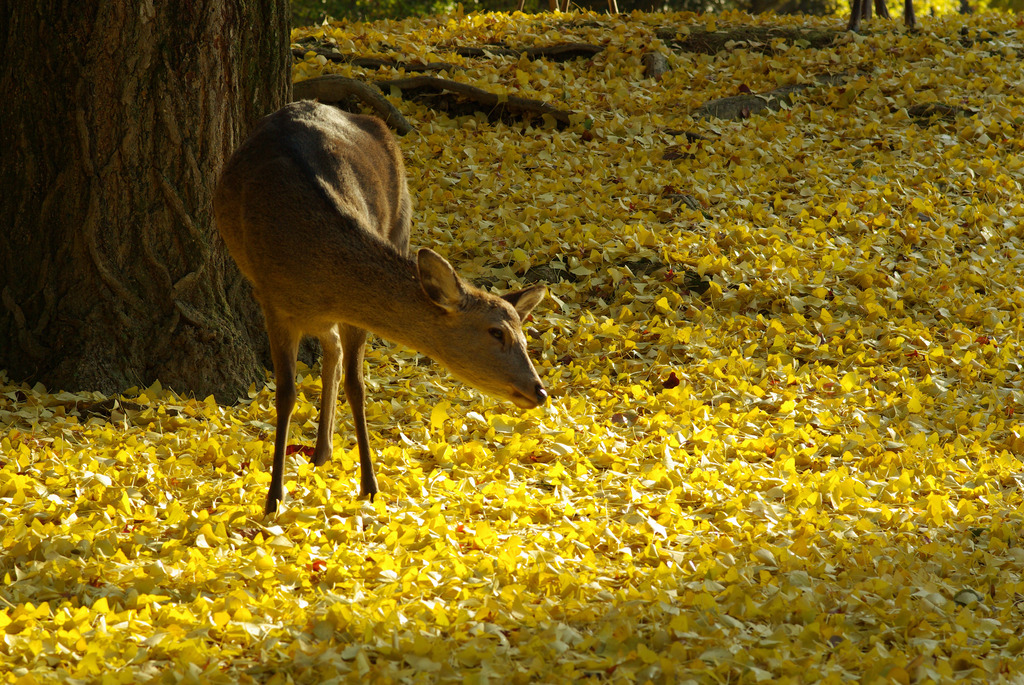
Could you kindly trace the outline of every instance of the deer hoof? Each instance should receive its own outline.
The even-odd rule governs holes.
[[[316,467],[322,466],[322,465],[330,460],[332,455],[332,450],[328,449],[322,450],[317,449],[314,453],[312,460],[312,464]]]
[[[361,484],[360,493],[360,497],[366,497],[371,502],[373,501],[374,497],[378,492],[377,484],[375,478],[371,477],[368,482],[364,480]]]
[[[277,511],[279,502],[283,500],[283,491],[276,493],[272,487],[268,495],[265,506],[265,514],[271,514]]]

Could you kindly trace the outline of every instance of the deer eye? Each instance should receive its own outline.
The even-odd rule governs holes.
[[[487,331],[493,338],[500,342],[504,344],[505,340],[505,335],[503,329],[499,328],[491,328]]]

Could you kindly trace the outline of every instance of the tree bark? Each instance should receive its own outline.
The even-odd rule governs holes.
[[[0,5],[0,83],[5,100],[0,113],[0,363],[12,381],[41,381],[51,389],[117,391],[157,381],[178,391],[233,401],[262,377],[266,343],[259,311],[212,223],[212,193],[222,165],[258,119],[291,99],[288,0],[89,0],[1,0]]]

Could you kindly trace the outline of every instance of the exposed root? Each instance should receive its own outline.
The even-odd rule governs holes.
[[[345,54],[334,48],[317,45],[312,45],[305,47],[297,47],[292,49],[292,53],[295,58],[303,60],[308,52],[313,52],[331,61],[338,63],[348,63],[361,68],[374,69],[386,68],[397,69],[402,69],[410,73],[422,72],[453,71],[459,70],[463,67],[445,62],[433,62],[429,63],[413,62],[406,62],[381,58],[357,57]]]
[[[354,98],[370,106],[381,119],[402,136],[414,129],[406,118],[385,98],[372,86],[364,82],[336,75],[326,75],[293,83],[293,96],[294,100],[315,99],[325,103],[334,104]]]
[[[377,86],[383,89],[396,89],[404,92],[437,93],[449,92],[457,94],[486,109],[489,116],[503,117],[508,116],[518,119],[548,115],[561,125],[569,125],[572,112],[559,109],[541,101],[515,96],[498,95],[470,85],[450,80],[424,76],[419,76],[402,79],[375,82]]]
[[[711,117],[730,120],[745,119],[765,111],[779,111],[784,106],[793,105],[793,95],[809,88],[838,85],[846,81],[848,77],[843,75],[824,75],[818,77],[815,83],[796,84],[785,86],[760,94],[749,93],[717,99],[706,103],[692,112],[691,116],[696,119]]]
[[[452,51],[461,56],[477,58],[491,55],[513,57],[518,58],[524,55],[529,59],[543,59],[556,62],[562,62],[580,58],[589,58],[603,51],[603,47],[587,43],[561,43],[553,45],[532,47],[524,49],[511,48],[503,45],[489,45],[477,47],[457,47]]]
[[[670,70],[668,60],[663,53],[651,51],[644,54],[642,58],[642,62],[644,66],[644,76],[658,80],[666,73]]]

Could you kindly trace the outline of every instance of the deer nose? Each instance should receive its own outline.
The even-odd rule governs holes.
[[[538,382],[535,387],[535,395],[539,405],[544,404],[548,396],[548,394],[542,384]]]

